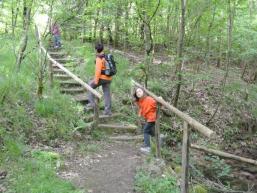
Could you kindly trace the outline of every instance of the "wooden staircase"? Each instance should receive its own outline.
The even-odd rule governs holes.
[[[85,104],[88,102],[87,97],[87,92],[79,83],[75,81],[61,69],[57,66],[56,65],[52,65],[53,73],[53,77],[60,85],[60,91],[65,94],[71,95],[74,100],[83,104]],[[66,56],[66,55],[62,49],[55,49],[51,48],[49,52],[48,52],[53,59],[62,65],[70,71],[72,72],[78,64],[77,64],[75,59]]]
[[[101,115],[100,114],[99,119],[98,129],[107,133],[112,135],[108,135],[111,140],[130,141],[137,140],[135,141],[143,140],[143,136],[138,134],[138,127],[135,125],[129,124],[117,123],[117,120],[120,116],[120,114],[115,113],[111,116]],[[83,106],[88,103],[87,96],[87,90],[81,86],[81,84],[72,79],[72,78],[56,65],[52,64],[52,76],[55,81],[59,82],[60,86],[60,93],[71,95],[76,102],[80,102]],[[57,62],[66,68],[71,72],[73,72],[75,68],[79,65],[74,58],[68,57],[66,53],[61,49],[55,49],[51,48],[48,52],[51,57]],[[94,116],[87,116],[84,121],[89,123],[93,121]]]

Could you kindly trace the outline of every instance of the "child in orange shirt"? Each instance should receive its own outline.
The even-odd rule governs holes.
[[[155,125],[157,110],[157,104],[155,100],[151,97],[146,95],[143,90],[144,89],[138,88],[137,88],[134,94],[135,101],[139,108],[139,112],[138,114],[143,117],[146,121],[146,122],[143,128],[144,136],[144,147],[141,147],[140,149],[141,151],[146,153],[150,153],[151,148],[150,147],[150,136],[154,137]]]

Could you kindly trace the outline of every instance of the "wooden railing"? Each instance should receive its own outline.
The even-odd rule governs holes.
[[[188,185],[189,165],[189,161],[190,133],[190,128],[191,128],[199,132],[205,136],[209,138],[214,137],[214,132],[207,127],[203,125],[188,115],[182,112],[173,106],[171,105],[162,98],[157,96],[153,93],[138,83],[133,80],[132,79],[132,84],[136,87],[143,89],[145,93],[154,98],[158,103],[158,109],[160,109],[159,105],[161,104],[161,105],[165,107],[179,117],[184,121],[183,128],[183,134],[182,155],[182,165],[181,186],[181,193],[188,193]],[[158,116],[159,112],[157,114],[157,122],[155,130],[156,136],[156,146],[157,144],[156,153],[157,157],[161,157],[160,146],[160,135],[159,120]]]
[[[51,80],[53,77],[53,65],[55,65],[62,70],[75,81],[77,82],[84,88],[89,92],[90,92],[95,96],[94,115],[94,125],[97,127],[99,123],[99,99],[103,98],[102,97],[102,95],[81,79],[71,72],[66,68],[51,57],[51,56],[48,52],[44,47],[42,43],[40,35],[38,31],[38,28],[35,24],[36,37],[37,39],[40,52],[43,51],[44,56],[50,61],[49,66]]]
[[[238,156],[228,153],[217,150],[207,148],[199,146],[194,144],[190,144],[190,128],[194,129],[194,130],[199,132],[203,135],[211,139],[215,137],[215,133],[207,127],[203,125],[188,115],[182,112],[162,99],[162,98],[157,96],[153,93],[148,90],[138,83],[132,80],[132,83],[135,87],[143,89],[145,93],[154,98],[158,103],[158,110],[160,104],[165,107],[179,117],[184,121],[183,126],[183,132],[182,155],[182,164],[181,185],[180,183],[181,189],[181,193],[188,193],[188,189],[189,163],[189,148],[192,148],[222,157],[239,161],[257,166],[257,161],[251,159]],[[156,146],[157,144],[156,153],[157,157],[161,157],[160,146],[160,141],[159,136],[160,132],[159,123],[159,111],[157,114],[157,121],[155,131],[157,133],[156,138]]]

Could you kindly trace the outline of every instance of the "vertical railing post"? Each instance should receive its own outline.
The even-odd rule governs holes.
[[[95,98],[94,113],[94,127],[97,128],[99,123],[99,99],[97,98]]]
[[[157,158],[161,158],[161,151],[160,136],[160,106],[158,102],[157,107],[157,115],[155,127],[155,131],[156,143],[156,156]]]
[[[48,60],[49,68],[49,74],[50,86],[52,89],[53,85],[53,66],[52,62]]]
[[[190,142],[189,140],[190,136],[190,132],[188,124],[185,120],[184,122],[183,129],[183,136],[182,153],[182,168],[181,189],[181,193],[188,193],[188,186],[189,168],[189,152]]]

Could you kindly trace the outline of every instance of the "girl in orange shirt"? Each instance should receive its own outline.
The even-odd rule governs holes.
[[[143,128],[144,136],[144,147],[141,147],[140,149],[141,151],[146,153],[150,153],[150,136],[154,136],[155,125],[157,110],[157,104],[155,100],[151,97],[146,95],[142,89],[141,88],[137,88],[134,94],[135,101],[139,108],[139,110],[138,114],[143,117],[146,121],[146,122]]]

